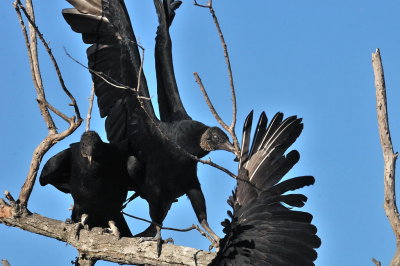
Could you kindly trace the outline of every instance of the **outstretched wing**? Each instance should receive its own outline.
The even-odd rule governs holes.
[[[65,193],[70,193],[70,185],[69,185],[71,170],[71,147],[58,153],[49,159],[44,166],[40,175],[39,180],[40,184],[43,186],[50,184],[52,185],[61,191]]]
[[[303,176],[281,181],[283,177],[299,159],[298,151],[291,151],[285,155],[287,148],[295,141],[302,131],[303,126],[300,119],[294,116],[287,118],[283,121],[283,113],[277,113],[267,127],[267,118],[264,113],[260,117],[252,143],[252,147],[250,149],[250,132],[252,118],[250,114],[245,123],[242,144],[241,160],[239,164],[239,175],[237,188],[228,201],[233,210],[228,212],[231,219],[223,221],[225,237],[220,241],[220,250],[211,265],[314,265],[313,261],[317,258],[316,248],[322,243],[317,235],[317,229],[312,223],[312,215],[308,213],[291,209],[291,207],[302,207],[307,199],[304,195],[287,193],[292,190],[296,190],[314,183],[314,178],[310,176]]]
[[[175,10],[181,5],[182,1],[166,0],[154,0],[154,4],[157,12],[159,23],[157,31],[155,50],[155,60],[157,79],[157,90],[160,114],[161,121],[170,122],[180,120],[192,119],[187,113],[181,101],[177,85],[175,78],[172,55],[172,44],[169,32],[169,28],[171,25],[175,14]]]
[[[141,112],[146,115],[146,119],[156,119],[150,99],[146,79],[141,69],[141,60],[137,43],[125,5],[123,0],[68,0],[75,8],[62,10],[63,16],[74,31],[81,33],[84,42],[93,45],[88,48],[87,54],[101,116],[106,118],[106,128],[107,136],[110,142],[117,142],[126,138],[128,133],[128,123],[132,121],[132,115]],[[141,96],[143,104],[144,112],[143,112],[137,99],[136,95]],[[142,123],[135,123],[141,126]]]

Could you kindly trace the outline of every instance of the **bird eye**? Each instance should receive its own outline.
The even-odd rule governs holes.
[[[219,137],[217,135],[213,135],[213,138],[216,139]]]

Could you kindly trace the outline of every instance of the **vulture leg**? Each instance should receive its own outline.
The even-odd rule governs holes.
[[[81,229],[84,229],[84,227],[88,218],[88,215],[86,214],[82,214],[80,220],[76,225],[75,232],[75,237],[78,241],[79,240],[79,236]]]
[[[157,241],[157,253],[159,257],[161,253],[162,242],[163,243],[174,242],[170,237],[165,241],[162,240],[161,234],[161,230],[162,224],[173,202],[166,203],[157,198],[157,202],[153,202],[149,203],[150,215],[153,223],[145,231],[135,236],[140,236],[142,241]]]
[[[201,190],[201,189],[199,184],[198,187],[191,189],[187,192],[187,195],[190,201],[195,212],[199,222],[201,225],[212,238],[214,241],[213,246],[217,247],[218,249],[218,244],[220,239],[213,231],[208,224],[207,219],[205,200],[204,196]]]

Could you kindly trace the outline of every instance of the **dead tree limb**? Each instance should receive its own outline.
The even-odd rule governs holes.
[[[40,111],[46,123],[48,130],[48,134],[40,144],[35,148],[32,158],[29,170],[25,181],[22,187],[18,200],[21,206],[26,207],[35,182],[40,163],[45,153],[56,143],[73,133],[80,125],[82,121],[75,99],[65,86],[60,70],[50,48],[35,23],[34,10],[31,0],[26,0],[26,7],[23,6],[20,0],[16,0],[13,4],[17,14],[21,27],[27,49],[30,66],[34,85],[36,89],[37,99]],[[75,116],[69,117],[64,114],[48,103],[45,96],[45,92],[40,71],[37,50],[37,37],[38,35],[52,61],[57,73],[61,87],[70,99],[75,111]],[[57,128],[51,115],[50,110],[69,123],[69,127],[61,133],[57,133]],[[29,23],[29,34],[26,28],[24,21],[22,17],[21,9]]]
[[[194,73],[196,80],[211,111],[214,116],[220,125],[231,135],[235,149],[235,154],[239,157],[240,151],[239,143],[235,131],[236,122],[237,118],[237,106],[236,95],[233,77],[229,55],[226,42],[223,34],[217,17],[211,0],[205,5],[198,4],[196,0],[194,0],[194,5],[197,6],[209,9],[215,25],[217,29],[223,50],[228,73],[231,93],[232,111],[232,121],[229,126],[224,122],[222,120],[211,103],[211,102],[198,74],[199,73]]]
[[[372,54],[372,62],[375,78],[377,109],[378,123],[381,146],[382,146],[384,161],[384,207],[386,215],[388,218],[396,238],[396,252],[394,257],[391,262],[391,266],[396,266],[400,265],[400,222],[399,215],[396,203],[395,186],[395,165],[398,154],[394,153],[390,134],[387,109],[387,103],[384,73],[379,49],[377,49],[375,53]]]
[[[202,251],[197,249],[169,244],[163,246],[161,256],[157,258],[156,246],[156,242],[140,242],[139,238],[123,238],[119,239],[113,235],[104,233],[102,228],[94,228],[91,230],[79,230],[79,239],[76,238],[76,224],[67,224],[61,221],[56,220],[44,217],[38,214],[33,214],[25,213],[17,217],[8,217],[0,218],[0,222],[8,226],[17,227],[27,231],[59,240],[67,243],[75,247],[84,259],[78,260],[81,265],[97,260],[104,260],[121,264],[172,265],[208,265],[214,257],[216,253]],[[12,209],[14,208],[6,203]]]

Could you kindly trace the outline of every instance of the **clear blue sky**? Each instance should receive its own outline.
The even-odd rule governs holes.
[[[396,1],[345,0],[273,1],[266,0],[242,1],[215,1],[214,4],[229,47],[238,98],[238,133],[246,115],[253,108],[258,115],[264,109],[270,117],[279,110],[289,115],[296,114],[304,118],[305,129],[294,147],[301,152],[301,160],[288,176],[313,175],[317,178],[315,186],[301,190],[310,198],[305,208],[313,214],[322,242],[316,264],[325,266],[348,265],[370,265],[373,256],[387,266],[395,250],[395,240],[383,210],[383,163],[377,128],[371,54],[377,47],[381,48],[387,83],[392,136],[396,151],[400,144],[400,56],[400,3]],[[18,22],[10,1],[1,1],[0,8],[2,40],[0,44],[2,101],[0,115],[1,132],[0,145],[0,191],[9,190],[16,198],[25,178],[33,149],[47,133],[37,107],[24,45]],[[178,11],[172,30],[175,70],[183,101],[191,117],[210,125],[216,125],[205,104],[193,76],[193,72],[199,72],[217,108],[226,120],[230,122],[230,98],[224,59],[214,26],[207,10],[194,7],[191,1],[185,1]],[[58,60],[67,85],[78,101],[82,114],[86,113],[91,80],[87,71],[69,59],[63,51],[63,46],[81,62],[86,62],[85,49],[80,36],[72,32],[61,16],[61,9],[70,6],[66,1],[36,1],[37,22]],[[75,249],[58,241],[0,225],[0,258],[8,258],[12,266],[31,265],[69,265],[76,255]],[[234,186],[234,181],[224,174],[209,167],[200,165],[198,171],[207,202],[210,225],[222,236],[220,222],[226,218],[227,198]],[[151,93],[155,97],[155,77],[153,59],[154,40],[157,20],[152,2],[127,0],[137,38],[146,49],[145,70]],[[51,187],[41,187],[37,182],[29,203],[30,210],[55,219],[65,220],[70,214],[68,209],[73,199]],[[48,99],[55,106],[72,115],[67,99],[61,92],[51,65],[41,48],[42,71]],[[197,221],[188,200],[184,196],[172,208],[164,224],[171,227],[186,227]],[[175,234],[164,230],[163,237],[174,237],[176,244],[206,249],[209,243],[195,232]],[[79,138],[85,127],[81,127],[69,138],[58,144],[45,156],[45,160]],[[129,205],[128,212],[148,218],[147,204],[139,200]],[[224,152],[211,153],[213,160],[235,170],[231,155]],[[92,129],[99,131],[105,139],[103,122],[95,111]],[[132,232],[139,232],[148,225],[128,219]],[[59,120],[59,129],[65,128],[65,124]]]

